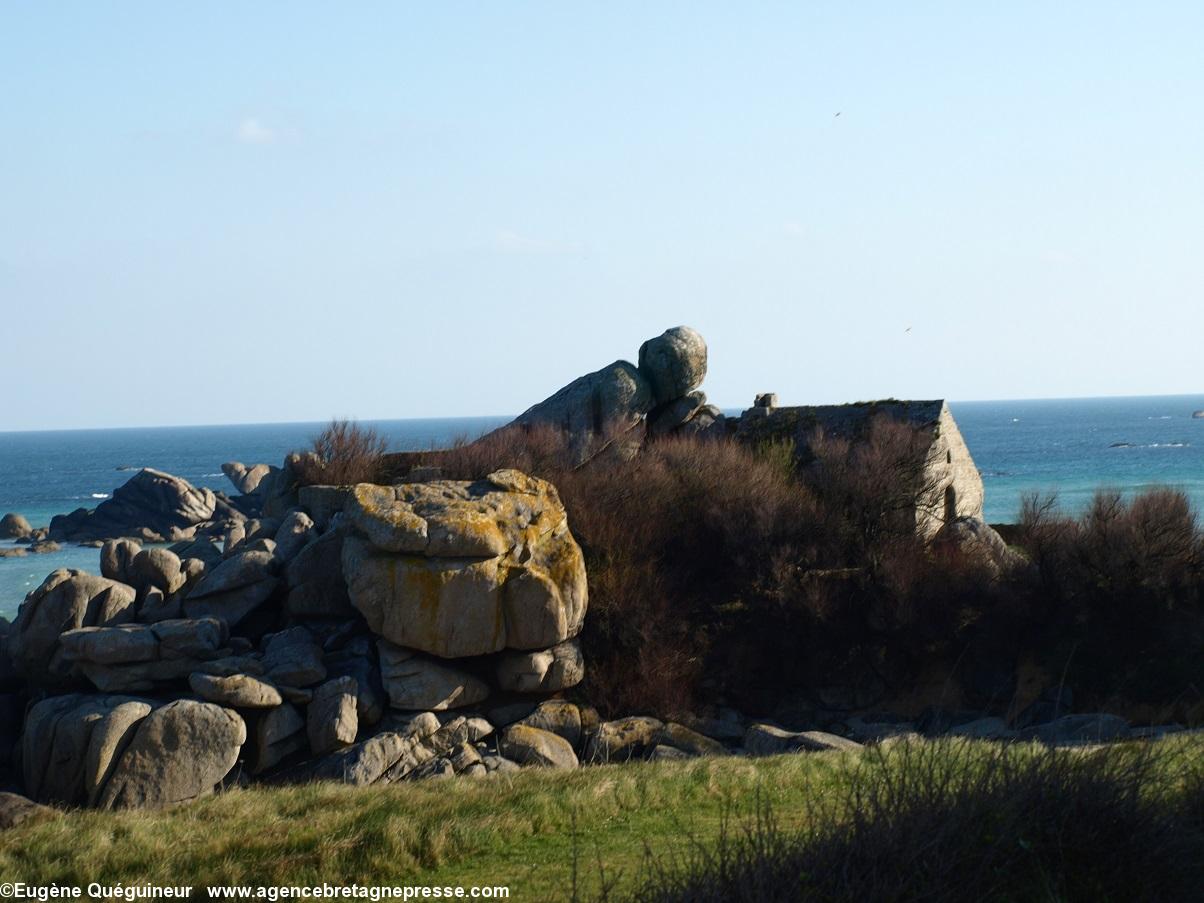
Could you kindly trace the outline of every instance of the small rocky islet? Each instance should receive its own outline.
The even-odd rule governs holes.
[[[0,664],[0,767],[8,793],[0,801],[0,821],[11,825],[42,805],[112,809],[161,807],[194,799],[231,784],[327,780],[366,785],[440,776],[484,777],[525,767],[567,768],[631,760],[857,749],[866,743],[934,734],[1061,743],[1096,742],[1175,729],[1136,730],[1115,715],[1070,714],[1063,696],[1044,698],[1010,723],[980,712],[931,710],[918,720],[845,711],[803,731],[753,720],[728,707],[667,722],[641,713],[605,722],[575,690],[587,672],[579,637],[589,612],[586,564],[554,485],[516,470],[500,470],[474,481],[449,480],[423,467],[393,485],[300,485],[303,456],[294,453],[278,466],[230,462],[222,466],[236,492],[227,495],[145,468],[93,509],[79,509],[38,530],[16,513],[0,519],[0,537],[26,544],[75,542],[99,545],[99,574],[57,569],[27,597],[5,633]],[[815,423],[850,424],[864,413],[854,409],[780,409],[769,392],[741,418],[726,418],[701,392],[707,361],[706,343],[696,331],[680,326],[643,344],[636,365],[623,360],[581,377],[502,428],[519,430],[546,423],[567,431],[581,461],[604,454],[635,455],[648,436],[748,434]],[[943,402],[890,402],[881,409],[932,430],[945,487],[939,503],[950,536],[1006,559],[1008,547],[981,519],[982,485]],[[915,511],[917,529],[929,529],[929,514]]]

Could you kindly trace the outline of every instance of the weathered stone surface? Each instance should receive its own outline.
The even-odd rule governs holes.
[[[0,539],[22,539],[30,536],[33,532],[32,526],[24,516],[16,513],[6,513],[0,520]]]
[[[36,803],[29,799],[18,794],[9,792],[0,792],[0,831],[12,829],[25,822],[33,820],[54,817],[58,814],[53,808]]]
[[[171,551],[161,548],[141,549],[130,561],[127,568],[128,582],[140,590],[149,587],[156,587],[166,594],[174,593],[184,585],[181,560]]]
[[[308,776],[318,780],[331,780],[359,786],[375,783],[409,751],[417,744],[417,737],[404,737],[397,733],[386,731],[327,756],[316,764]]]
[[[383,716],[387,703],[383,685],[377,665],[374,644],[366,637],[358,637],[341,649],[327,654],[323,660],[328,677],[350,676],[357,681],[357,706],[358,718],[361,725],[376,724]]]
[[[646,716],[632,716],[600,724],[595,732],[591,734],[587,743],[584,757],[586,761],[598,763],[619,762],[642,757],[660,742],[664,726],[658,719]]]
[[[207,571],[203,579],[189,592],[189,599],[194,600],[221,594],[258,583],[271,578],[274,574],[276,563],[273,555],[265,551],[248,551],[239,552]]]
[[[791,752],[836,750],[853,751],[861,749],[862,745],[852,740],[836,735],[818,731],[791,732],[775,726],[763,724],[754,724],[749,727],[745,735],[744,749],[751,755],[768,755]]]
[[[727,750],[723,744],[677,723],[666,722],[657,738],[661,747],[668,746],[690,756],[722,756],[727,754]]]
[[[587,595],[583,557],[567,526],[563,507],[552,485],[514,471],[500,471],[474,483],[448,481],[392,487],[357,486],[348,508],[349,519],[368,539],[349,535],[343,548],[343,568],[352,602],[364,615],[372,631],[396,643],[451,659],[509,649],[547,648],[578,633],[584,617]]]
[[[245,674],[236,674],[228,676],[217,676],[194,671],[189,677],[189,685],[194,693],[206,701],[236,708],[270,708],[282,704],[283,699],[278,689],[270,684]]]
[[[88,661],[101,664],[118,664],[156,660],[158,656],[159,639],[149,626],[141,624],[126,624],[113,627],[83,627],[64,632],[59,639],[62,657],[70,661]]]
[[[95,806],[122,755],[132,740],[140,723],[152,712],[153,706],[148,702],[140,700],[128,700],[117,702],[92,728],[85,760],[83,789],[89,806]]]
[[[307,545],[287,564],[284,573],[288,591],[285,603],[287,612],[294,617],[347,617],[354,614],[343,573],[342,554],[346,530],[335,528]]]
[[[619,360],[606,367],[578,378],[543,401],[531,407],[504,429],[541,425],[556,427],[568,433],[583,452],[590,441],[624,433],[642,421],[643,416],[655,406],[654,389],[644,373],[627,361]]]
[[[90,761],[89,753],[94,733],[98,729],[104,734],[113,734],[106,725],[111,717],[124,703],[137,702],[126,697],[70,694],[48,698],[34,705],[26,717],[21,756],[25,790],[34,800],[69,805],[84,805],[95,787],[89,784],[88,775],[95,782],[96,776],[107,772],[110,757],[118,744],[98,742]],[[109,756],[101,755],[105,748],[109,748]]]
[[[998,573],[1025,566],[1028,562],[1023,555],[1011,549],[996,530],[979,517],[964,516],[945,524],[936,537],[938,544],[955,548],[964,555],[972,556],[990,566]]]
[[[217,593],[208,593],[200,597],[195,597],[195,591],[184,600],[183,607],[184,613],[190,618],[218,618],[233,626],[240,624],[245,618],[261,606],[272,596],[279,584],[279,580],[273,576],[258,582]]]
[[[576,768],[579,762],[571,744],[563,738],[551,732],[523,724],[513,724],[504,729],[500,737],[498,747],[503,756],[524,765],[564,769]]]
[[[327,676],[321,649],[309,631],[303,627],[294,627],[265,637],[263,663],[268,679],[275,683],[296,687],[309,687],[322,682]]]
[[[523,653],[507,653],[500,658],[496,670],[499,689],[512,692],[555,692],[575,686],[584,679],[585,667],[579,643],[574,639],[545,650]]]
[[[700,386],[705,378],[707,366],[707,350],[706,343],[698,332],[687,326],[679,326],[665,331],[661,336],[646,341],[641,347],[639,353],[639,372],[650,382],[657,404],[663,404],[683,396]]]
[[[546,700],[536,707],[535,711],[518,721],[518,723],[556,734],[566,740],[571,746],[576,747],[581,739],[581,713],[579,707],[573,703],[561,700]]]
[[[7,636],[7,649],[17,670],[36,684],[53,685],[65,678],[71,667],[60,655],[59,637],[62,632],[85,626],[111,626],[133,620],[135,613],[135,591],[129,586],[79,571],[60,569],[50,574],[39,587],[27,596]]]
[[[292,510],[285,516],[274,538],[276,545],[275,555],[282,562],[289,562],[308,544],[315,534],[314,522],[307,513],[297,510]]]
[[[80,541],[152,534],[167,537],[175,531],[185,530],[213,519],[217,499],[211,489],[198,489],[179,477],[148,468],[140,471],[93,510],[58,516],[51,520],[50,537],[56,540]]]
[[[341,677],[324,683],[316,689],[307,711],[307,732],[311,751],[317,755],[323,755],[355,742],[358,730],[358,720],[356,702],[357,689],[355,679],[348,677]]]
[[[665,435],[678,430],[687,424],[706,404],[706,393],[696,390],[662,404],[648,414],[648,435],[653,437]]]
[[[240,462],[234,461],[222,464],[221,468],[223,473],[228,477],[239,493],[244,494],[254,493],[263,479],[272,470],[269,465],[261,463],[248,467]]]
[[[439,711],[471,705],[483,701],[489,694],[489,688],[484,682],[461,670],[444,665],[410,650],[398,647],[382,639],[379,644],[381,678],[392,706],[401,709]]]
[[[188,700],[177,700],[154,710],[139,724],[136,734],[115,767],[98,800],[99,807],[107,809],[158,808],[211,793],[234,765],[246,736],[246,724],[237,713],[213,704]]]
[[[255,755],[251,768],[253,774],[260,774],[274,767],[287,757],[306,748],[306,720],[294,705],[286,703],[268,710],[258,719],[255,729]]]

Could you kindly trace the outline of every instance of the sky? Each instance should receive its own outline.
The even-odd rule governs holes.
[[[641,341],[684,323],[709,341],[708,397],[723,408],[748,406],[757,392],[775,391],[784,405],[888,397],[987,399],[1204,392],[1204,322],[1204,5],[1192,2],[826,3],[33,3],[0,0],[0,350],[7,379],[0,403],[0,430],[519,413],[573,378],[619,358],[635,360]]]

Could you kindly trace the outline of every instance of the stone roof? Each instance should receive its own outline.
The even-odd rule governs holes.
[[[884,415],[894,420],[907,423],[918,429],[936,426],[945,404],[944,400],[907,400],[888,399],[879,401],[817,406],[778,407],[767,409],[752,408],[744,412],[739,421],[738,432],[748,439],[776,439],[791,438],[805,441],[818,426],[828,436],[855,439],[863,435],[875,416]]]

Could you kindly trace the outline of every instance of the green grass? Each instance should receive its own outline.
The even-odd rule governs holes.
[[[512,776],[420,782],[366,789],[323,784],[281,788],[239,789],[164,812],[76,812],[23,825],[0,836],[0,880],[34,883],[270,884],[509,884],[513,900],[566,900],[572,887],[575,845],[580,880],[587,898],[599,889],[599,861],[621,889],[637,887],[646,847],[662,857],[685,851],[693,838],[715,839],[726,814],[752,815],[758,801],[768,804],[782,827],[799,824],[866,768],[891,768],[895,755],[820,753],[753,759],[731,758],[593,767],[571,772],[525,771]],[[1204,745],[1197,740],[1163,742],[1168,762],[1188,751],[1192,760],[1204,760]]]

